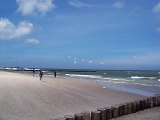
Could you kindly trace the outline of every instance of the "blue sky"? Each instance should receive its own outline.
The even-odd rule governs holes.
[[[0,66],[36,67],[62,68],[85,69],[160,69],[160,0],[94,0],[0,0]]]

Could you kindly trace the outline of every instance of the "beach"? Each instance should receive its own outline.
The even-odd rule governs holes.
[[[145,96],[140,95],[127,92],[124,92],[107,88],[104,88],[101,86],[92,82],[87,81],[59,78],[44,77],[42,81],[39,80],[39,76],[36,74],[34,78],[31,74],[25,74],[8,72],[0,71],[0,111],[0,120],[47,120],[59,117],[63,117],[65,115],[75,115],[73,114],[85,111],[93,111],[101,107],[111,106],[117,104],[128,102],[145,98]],[[160,107],[142,111],[141,110],[142,114],[138,113],[132,115],[124,116],[122,120],[129,120],[129,118],[138,120],[136,116],[141,116],[144,114],[149,116],[147,120],[159,120],[160,116],[157,114],[160,110]],[[121,120],[122,117],[116,119]]]
[[[124,116],[120,116],[122,117],[111,119],[114,120],[160,120],[160,113],[159,115],[160,111],[160,107],[156,107],[158,108],[145,109],[147,110],[136,112],[138,113],[129,114]]]

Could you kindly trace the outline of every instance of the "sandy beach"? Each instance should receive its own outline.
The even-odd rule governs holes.
[[[136,113],[130,114],[123,116],[122,116],[118,118],[112,119],[113,120],[160,120],[160,107],[156,107],[156,108],[147,109],[143,111],[140,111]]]
[[[131,101],[140,99],[144,97],[140,95],[128,93],[106,88],[104,89],[99,85],[87,81],[73,80],[58,78],[54,78],[44,77],[41,82],[37,74],[34,78],[31,74],[25,74],[6,72],[0,71],[0,120],[48,120],[53,118],[60,117],[84,111],[90,111],[95,110],[100,107],[110,106]],[[146,115],[146,120],[159,120],[160,116],[157,112],[160,112],[160,108],[155,108],[147,110],[134,114],[117,118],[117,120],[128,120],[132,119],[141,120],[144,118],[138,116]]]

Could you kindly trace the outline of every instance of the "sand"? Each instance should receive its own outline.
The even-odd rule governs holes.
[[[136,113],[125,115],[115,119],[111,119],[114,120],[160,120],[160,107],[154,107],[156,108],[146,109],[144,111],[140,111]]]
[[[58,78],[52,78],[44,77],[41,82],[37,74],[34,78],[31,74],[25,74],[6,72],[0,71],[0,120],[47,120],[68,115],[84,111],[90,111],[95,110],[100,107],[111,106],[115,104],[123,103],[143,98],[144,96],[119,91],[111,89],[103,88],[100,85],[93,83],[87,81],[73,80]],[[146,112],[155,112],[158,110],[155,108]],[[160,120],[155,118],[152,120]],[[123,119],[128,120],[128,117]],[[135,113],[139,115],[139,113]]]

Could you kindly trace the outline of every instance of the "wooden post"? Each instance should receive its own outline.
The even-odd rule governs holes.
[[[112,113],[112,118],[116,118],[120,115],[119,114],[118,106],[116,105],[111,107]]]
[[[156,96],[157,106],[158,108],[159,104],[159,96],[158,95],[154,95]]]
[[[160,106],[160,95],[158,95],[159,97],[158,96],[159,103],[158,101],[158,106]]]
[[[156,107],[156,100],[155,96],[152,97],[153,101],[153,107]]]
[[[155,96],[153,96],[153,107],[157,107],[158,105],[157,97]]]
[[[151,101],[150,97],[147,97],[147,108],[151,108]]]
[[[158,106],[160,106],[160,94],[155,95],[157,96],[158,102]]]
[[[125,104],[122,104],[122,115],[125,115],[124,111],[125,109]]]
[[[152,108],[153,106],[153,101],[151,97],[147,97],[147,108]]]
[[[156,96],[155,95],[156,99],[156,107],[158,107],[158,97]]]
[[[110,120],[112,117],[112,112],[110,107],[105,107],[106,111],[106,120]]]
[[[128,103],[127,104],[127,108],[128,114],[131,114],[132,112],[132,103],[130,102]]]
[[[102,112],[98,111],[92,111],[91,114],[91,120],[100,120],[100,113]]]
[[[138,99],[136,102],[136,111],[137,113],[140,109],[140,101]]]
[[[119,116],[122,116],[123,114],[123,110],[122,106],[124,105],[120,104],[119,105]]]
[[[140,110],[144,110],[144,100],[140,100]]]
[[[75,120],[75,117],[72,115],[65,115],[64,118],[65,116],[66,120]]]
[[[136,101],[133,101],[132,104],[132,113],[136,113]]]
[[[113,114],[114,110],[114,108],[115,107],[111,106],[111,118],[114,118]]]
[[[75,116],[75,120],[82,120],[82,114],[81,113],[77,113],[73,116]]]
[[[123,115],[127,115],[128,114],[127,103],[124,103],[122,107],[123,107]]]
[[[153,102],[153,97],[150,97],[151,101],[151,108],[154,107]]]
[[[147,106],[147,99],[144,99],[144,109],[145,109],[149,108]]]
[[[106,120],[106,109],[104,108],[99,108],[96,110],[100,111],[100,115],[101,119],[100,117],[101,120]]]
[[[82,115],[82,120],[90,120],[90,112],[86,111],[81,113]]]

